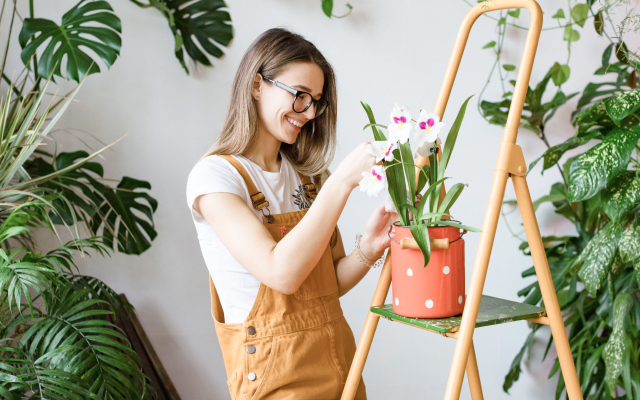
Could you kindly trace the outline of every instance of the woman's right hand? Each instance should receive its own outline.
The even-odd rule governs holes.
[[[357,187],[362,178],[362,172],[369,171],[377,164],[373,155],[368,152],[367,147],[371,142],[362,142],[342,161],[331,175],[339,175],[340,181],[349,185],[350,189]]]

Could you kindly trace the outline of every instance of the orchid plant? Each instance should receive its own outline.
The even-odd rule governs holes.
[[[368,151],[376,157],[376,162],[384,161],[381,165],[374,166],[371,170],[362,173],[363,177],[359,184],[361,190],[371,197],[375,197],[384,190],[388,190],[388,195],[386,200],[387,210],[397,212],[402,226],[408,226],[424,257],[424,268],[429,262],[431,253],[428,227],[451,226],[470,231],[479,232],[476,228],[463,225],[448,218],[449,211],[467,184],[455,183],[440,201],[443,182],[447,179],[444,175],[452,153],[470,96],[462,105],[447,137],[440,158],[441,145],[440,132],[446,125],[437,114],[421,110],[417,121],[413,120],[408,107],[396,103],[390,114],[390,121],[388,126],[377,124],[369,105],[361,101],[371,123],[365,125],[364,129],[371,127],[376,141],[369,144]],[[414,161],[417,155],[428,158],[430,164],[419,168]],[[384,127],[388,132],[388,139],[380,129]]]

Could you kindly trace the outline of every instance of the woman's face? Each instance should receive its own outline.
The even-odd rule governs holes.
[[[315,117],[315,108],[313,104],[303,113],[296,113],[292,107],[294,95],[268,81],[264,80],[257,73],[254,84],[253,97],[260,96],[257,102],[259,122],[260,126],[279,141],[291,144],[295,142],[302,126],[308,123]],[[316,101],[321,98],[324,81],[324,75],[322,70],[317,64],[308,62],[294,62],[287,65],[281,74],[274,76],[266,76],[292,88],[310,93]]]

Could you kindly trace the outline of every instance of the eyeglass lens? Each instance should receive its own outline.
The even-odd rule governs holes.
[[[312,97],[307,93],[299,93],[295,100],[294,105],[294,111],[299,112],[304,112],[310,105],[312,101]],[[322,100],[316,103],[316,107],[315,114],[317,116],[321,114],[325,109],[327,105],[326,101]]]

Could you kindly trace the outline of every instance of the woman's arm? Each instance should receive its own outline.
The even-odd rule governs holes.
[[[364,233],[360,243],[360,247],[365,256],[373,262],[382,256],[385,250],[390,244],[390,240],[387,235],[390,224],[399,220],[397,213],[389,212],[385,212],[384,203],[373,212],[366,225]],[[342,240],[338,230],[338,236],[336,245],[332,250],[332,255],[336,269],[336,274],[338,282],[340,296],[342,296],[352,289],[369,271],[371,268],[363,264],[356,253],[356,249],[346,256]]]
[[[367,152],[366,147],[369,142],[364,142],[348,155],[324,184],[305,216],[282,240],[276,242],[254,213],[239,196],[229,193],[211,193],[199,196],[195,200],[193,206],[207,221],[232,256],[257,279],[271,288],[286,294],[294,293],[314,268],[322,255],[350,193],[357,185],[362,176],[361,172],[373,168],[376,159]]]

